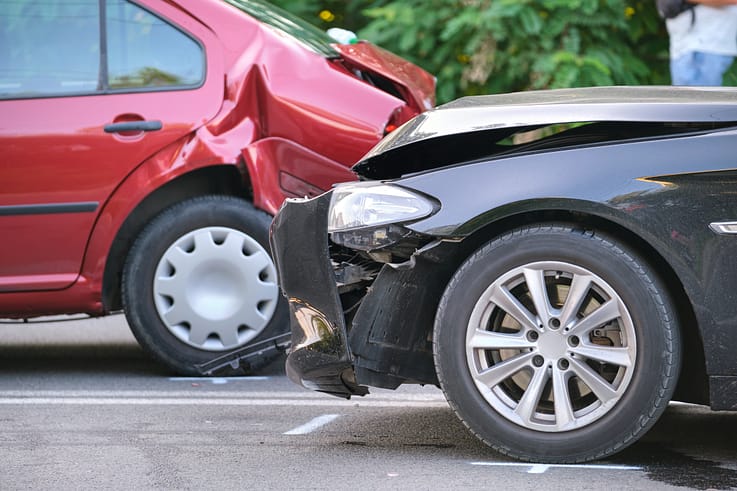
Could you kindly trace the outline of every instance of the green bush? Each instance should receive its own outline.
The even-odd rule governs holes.
[[[667,42],[664,24],[655,11],[653,1],[595,0],[354,0],[339,2],[319,1],[275,0],[278,4],[323,28],[335,26],[356,30],[361,39],[367,39],[416,63],[438,77],[438,103],[466,95],[550,88],[605,85],[669,84]]]
[[[363,10],[372,6],[376,3],[387,3],[385,2],[372,2],[364,0],[344,0],[340,1],[322,0],[269,0],[274,4],[283,8],[324,29],[332,27],[339,27],[355,31],[366,25],[369,20],[363,14]]]

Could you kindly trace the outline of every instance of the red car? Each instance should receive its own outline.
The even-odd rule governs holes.
[[[0,4],[0,213],[0,317],[18,319],[57,314],[85,313],[95,317],[122,310],[141,345],[179,374],[197,374],[202,363],[287,331],[287,307],[278,290],[276,272],[267,246],[270,220],[286,196],[314,196],[337,182],[356,179],[349,167],[391,130],[434,104],[434,78],[419,68],[367,42],[339,45],[315,28],[260,0],[20,0]],[[251,370],[268,361],[268,357],[250,365]]]

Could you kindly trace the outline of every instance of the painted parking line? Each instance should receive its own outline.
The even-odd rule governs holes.
[[[210,383],[214,385],[221,385],[229,383],[227,382],[250,381],[266,381],[270,378],[266,376],[242,376],[240,377],[170,377],[169,381],[177,382],[182,381],[189,382]]]
[[[272,399],[258,399],[254,400],[218,398],[209,399],[195,398],[172,398],[168,397],[162,398],[71,398],[60,397],[56,398],[0,398],[0,406],[11,405],[19,405],[23,406],[40,405],[58,406],[67,405],[108,405],[119,406],[123,405],[152,406],[272,406],[311,406],[324,407],[329,405],[319,401],[307,401]]]
[[[384,395],[377,398],[347,400],[313,392],[273,391],[248,392],[231,390],[196,390],[161,391],[151,390],[14,390],[0,391],[0,406],[17,405],[143,405],[156,406],[160,405],[241,406],[298,406],[321,407],[390,407],[447,408],[449,404],[442,398],[408,394]]]
[[[541,474],[546,472],[547,470],[560,468],[567,469],[611,470],[618,471],[642,470],[642,467],[635,466],[615,465],[587,464],[551,464],[529,463],[495,462],[470,462],[471,465],[480,466],[511,467],[528,467],[527,473],[532,474]]]
[[[341,415],[335,414],[328,414],[319,416],[302,425],[295,428],[284,433],[284,435],[301,435],[308,434],[314,431],[319,428],[328,424],[338,418]]]

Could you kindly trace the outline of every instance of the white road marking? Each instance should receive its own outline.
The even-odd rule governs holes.
[[[174,382],[183,381],[209,383],[216,385],[226,384],[232,381],[265,381],[270,379],[266,376],[243,376],[241,377],[170,377],[169,380]]]
[[[312,419],[312,420],[300,426],[288,431],[283,434],[285,435],[301,435],[308,434],[321,427],[337,419],[341,415],[335,414],[327,414]]]
[[[0,405],[159,405],[244,406],[300,406],[323,407],[432,407],[447,408],[448,404],[442,396],[436,396],[420,394],[382,394],[378,397],[356,398],[347,400],[314,392],[276,391],[263,392],[223,391],[193,389],[188,391],[115,390],[16,390],[0,391]]]
[[[579,469],[612,470],[642,470],[642,467],[635,466],[613,465],[585,464],[550,464],[528,463],[496,462],[470,462],[471,465],[482,466],[513,467],[529,467],[527,473],[534,474],[541,474],[552,468]]]

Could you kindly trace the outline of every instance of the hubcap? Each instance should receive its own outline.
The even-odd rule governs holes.
[[[261,333],[273,316],[279,295],[274,265],[266,250],[251,237],[238,230],[221,227],[209,227],[193,231],[176,240],[166,251],[159,262],[154,277],[154,295],[155,307],[162,322],[171,333],[183,342],[196,348],[211,351],[225,351],[244,345]]]
[[[535,262],[513,269],[493,282],[476,302],[467,328],[466,351],[468,366],[476,386],[489,405],[507,419],[523,427],[540,431],[561,432],[585,426],[607,414],[624,395],[632,378],[636,360],[636,337],[630,314],[620,297],[606,281],[582,267],[562,262]]]

